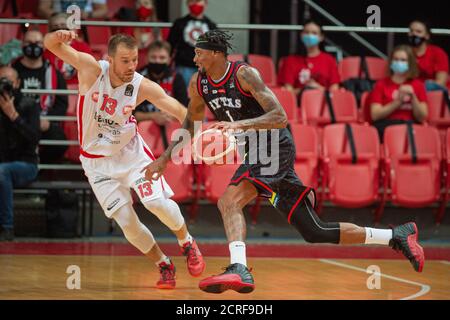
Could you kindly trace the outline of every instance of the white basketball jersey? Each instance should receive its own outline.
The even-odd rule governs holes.
[[[102,70],[96,81],[88,91],[84,95],[79,97],[77,112],[79,140],[81,148],[81,154],[92,157],[103,156],[110,156],[119,152],[124,146],[128,144],[137,133],[137,124],[136,120],[132,114],[132,110],[136,107],[136,101],[140,86],[143,76],[135,72],[132,81],[115,88],[111,86],[109,74],[109,62],[102,60],[98,61]]]

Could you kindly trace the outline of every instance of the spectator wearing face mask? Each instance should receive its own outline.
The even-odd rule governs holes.
[[[431,33],[430,28],[426,22],[419,20],[415,20],[410,23],[409,28],[408,40],[412,48],[417,60],[419,71],[419,78],[425,82],[426,91],[443,91],[448,104],[450,105],[449,93],[446,87],[449,70],[449,62],[447,53],[439,47],[430,43]]]
[[[418,77],[419,73],[416,60],[413,52],[409,46],[405,45],[400,45],[393,49],[388,61],[389,69],[389,76],[384,79],[377,81],[371,94],[371,100],[370,108],[373,125],[377,128],[381,142],[383,138],[384,131],[387,126],[411,122],[422,123],[426,118],[428,114],[427,99],[424,84]]]
[[[35,179],[38,173],[38,156],[36,151],[39,139],[39,117],[40,109],[33,99],[24,96],[19,92],[20,80],[18,74],[13,68],[5,66],[0,66],[0,241],[11,241],[14,237],[13,196],[13,188],[24,187]]]
[[[279,71],[278,76],[278,83],[294,93],[298,96],[302,90],[309,89],[322,89],[335,90],[339,88],[340,77],[339,77],[337,65],[335,58],[331,55],[322,51],[320,45],[324,38],[322,27],[314,21],[310,20],[305,22],[303,30],[301,34],[300,40],[305,49],[298,55],[291,55],[286,58]]]
[[[174,21],[174,23],[170,31],[168,40],[172,47],[175,56],[174,61],[178,72],[183,76],[184,82],[188,85],[193,74],[198,70],[193,61],[194,55],[194,47],[198,36],[212,29],[217,29],[216,24],[209,19],[204,13],[207,7],[208,1],[206,0],[187,0],[186,3],[189,9],[189,14]]]
[[[76,69],[72,66],[66,63],[62,60],[57,57],[52,53],[48,50],[44,50],[44,59],[48,60],[63,76],[67,84],[78,84],[78,78]],[[48,29],[49,33],[59,30],[69,30],[67,23],[68,15],[64,13],[54,13],[50,18],[48,24]],[[70,46],[76,50],[87,53],[92,55],[93,53],[89,45],[85,42],[79,39],[75,39],[70,41]]]
[[[117,18],[124,21],[154,22],[159,22],[155,5],[153,0],[136,0],[136,8],[121,8],[117,15]],[[137,27],[121,27],[118,32],[130,35],[136,38],[140,49],[148,47],[153,41],[167,39],[169,32],[169,28]]]
[[[67,89],[66,83],[61,73],[47,60],[43,59],[43,37],[42,33],[36,30],[30,30],[25,33],[23,41],[23,50],[24,56],[13,64],[14,69],[16,69],[22,81],[20,89]],[[65,95],[52,95],[48,94],[40,95],[28,95],[34,98],[41,108],[41,115],[62,116],[66,115],[68,104],[68,97]],[[40,123],[41,127],[41,139],[56,140],[65,140],[66,138],[61,123],[58,122],[41,119]],[[45,146],[41,146],[39,154],[42,163],[55,163],[60,162],[68,146]]]
[[[148,62],[146,66],[138,72],[142,74],[142,75],[157,83],[165,90],[167,94],[177,99],[180,103],[186,106],[188,105],[187,87],[181,75],[172,68],[170,66],[170,56],[171,48],[169,43],[164,41],[155,41],[148,47]],[[152,120],[160,125],[164,125],[173,119],[170,116],[161,112],[148,102],[144,102],[136,108],[135,115],[138,122],[148,120]]]

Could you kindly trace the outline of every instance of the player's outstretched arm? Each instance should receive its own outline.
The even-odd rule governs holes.
[[[138,105],[145,100],[150,102],[159,109],[173,116],[178,119],[180,123],[183,123],[187,113],[186,109],[182,104],[172,97],[166,94],[166,93],[159,85],[152,81],[146,78],[143,78],[140,88],[139,93],[137,106]]]
[[[59,30],[47,34],[44,38],[44,46],[62,60],[71,65],[78,71],[79,75],[90,74],[97,78],[101,71],[101,68],[93,56],[76,50],[66,43],[78,37],[74,31],[64,30]]]
[[[196,86],[197,80],[197,73],[192,78],[189,87],[189,91],[190,101],[187,109],[187,113],[184,119],[182,128],[189,131],[190,137],[194,136],[195,132],[194,121],[203,121],[205,110],[205,103],[202,97],[198,94]],[[157,159],[144,168],[142,171],[146,170],[145,174],[146,180],[157,180],[163,173],[169,160],[170,160],[173,149],[177,146],[182,147],[186,142],[190,142],[191,140],[187,140],[180,137],[180,139],[171,143],[163,154]]]

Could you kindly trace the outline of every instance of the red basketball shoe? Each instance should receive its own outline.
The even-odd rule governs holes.
[[[205,263],[202,255],[197,245],[195,240],[192,240],[192,243],[187,242],[180,248],[183,254],[186,258],[187,267],[189,272],[193,277],[197,277],[201,275],[205,268]]]
[[[414,269],[418,272],[422,272],[423,267],[425,258],[423,248],[419,245],[418,240],[418,230],[416,225],[414,222],[410,222],[393,228],[393,237],[388,244],[396,251],[401,251],[406,258],[408,258]]]
[[[171,260],[171,264],[167,264],[163,262],[159,264],[160,278],[156,285],[157,289],[174,289],[176,285],[176,269],[174,265]]]
[[[238,263],[234,263],[225,268],[225,272],[219,275],[212,276],[207,278],[203,280],[199,283],[199,288],[204,291],[210,293],[221,293],[225,291],[230,289],[236,291],[240,293],[249,293],[253,291],[255,287],[254,282],[253,276],[251,275],[250,271],[245,265]]]

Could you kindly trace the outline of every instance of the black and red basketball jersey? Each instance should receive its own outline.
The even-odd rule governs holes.
[[[253,96],[242,89],[237,78],[237,70],[247,63],[238,61],[239,62],[229,62],[227,70],[224,76],[221,80],[216,82],[204,73],[199,73],[197,81],[197,88],[199,93],[205,101],[208,107],[215,116],[218,121],[235,121],[259,117],[265,113],[263,109]]]

